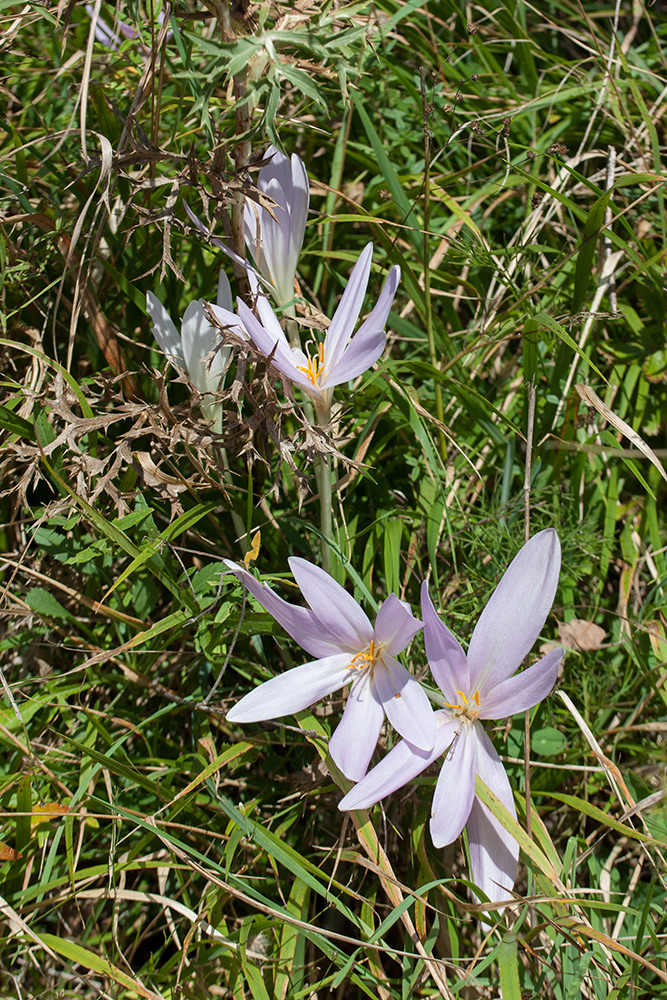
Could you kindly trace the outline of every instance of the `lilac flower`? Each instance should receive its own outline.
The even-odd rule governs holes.
[[[280,372],[305,391],[312,399],[320,422],[325,423],[329,416],[334,387],[356,377],[368,369],[382,354],[386,341],[385,326],[400,278],[400,269],[397,265],[391,268],[375,307],[353,336],[354,329],[364,300],[372,260],[373,246],[369,243],[362,252],[355,266],[323,341],[312,345],[312,350],[309,354],[290,346],[277,318],[268,307],[258,319],[242,301],[237,302],[239,317],[256,347],[267,356],[273,355],[273,364]]]
[[[227,561],[227,565],[261,604],[304,649],[316,659],[289,670],[258,686],[233,707],[226,717],[230,722],[253,722],[266,720],[301,711],[325,696],[349,684],[351,688],[342,720],[331,737],[329,748],[332,758],[347,777],[356,781],[365,774],[386,714],[393,726],[415,746],[428,753],[433,746],[436,733],[436,719],[424,690],[396,658],[421,628],[422,624],[396,595],[390,595],[380,608],[374,627],[357,603],[328,573],[302,558],[291,558],[288,564],[310,608],[291,605],[278,597],[268,585],[262,584],[237,564]]]
[[[549,528],[531,537],[513,560],[482,613],[472,635],[467,655],[436,613],[425,582],[422,589],[425,646],[434,679],[445,696],[445,708],[436,712],[438,730],[434,747],[429,753],[403,739],[338,805],[342,810],[366,808],[415,777],[443,754],[447,753],[434,792],[430,829],[434,845],[440,848],[454,841],[466,825],[474,883],[494,903],[507,897],[514,884],[519,845],[475,795],[475,778],[477,774],[516,818],[511,788],[504,768],[479,719],[500,719],[528,709],[546,697],[555,682],[563,650],[553,650],[520,674],[514,674],[536,641],[554,600],[560,568],[560,545],[556,532]]]
[[[271,198],[277,205],[271,212],[247,197],[244,206],[244,220],[245,242],[259,272],[264,278],[278,306],[285,306],[294,299],[294,283],[298,260],[303,242],[309,205],[309,181],[303,161],[295,153],[289,158],[270,145],[264,156],[271,161],[259,171],[257,186],[261,192]]]
[[[303,161],[295,153],[289,158],[270,145],[264,157],[271,161],[258,172],[257,188],[276,203],[270,211],[247,197],[244,204],[244,231],[246,246],[252,257],[256,268],[255,273],[271,294],[279,308],[288,305],[295,297],[294,284],[299,254],[302,246],[309,205],[309,182]],[[196,226],[236,263],[246,267],[246,262],[222,240],[211,236],[210,231],[186,204],[186,211]]]
[[[168,359],[178,367],[186,369],[192,382],[203,397],[201,406],[205,418],[213,421],[213,433],[220,433],[222,428],[222,409],[209,396],[219,389],[222,377],[227,369],[231,355],[231,348],[223,347],[216,351],[209,363],[207,358],[219,343],[219,334],[207,317],[202,299],[189,303],[183,317],[180,334],[166,311],[155,295],[147,292],[147,311],[154,324],[153,331],[156,340]],[[225,319],[225,325],[233,327],[238,336],[245,337],[245,333],[238,320],[231,311],[232,301],[231,289],[226,275],[221,270],[218,287],[218,306]]]
[[[86,12],[93,22],[96,40],[111,49],[116,51],[119,47],[123,36],[128,39],[134,39],[138,37],[138,32],[129,25],[118,18],[114,18],[114,29],[110,28],[100,15],[95,20],[95,5],[89,2],[85,7]]]
[[[114,51],[119,49],[123,38],[132,40],[139,38],[139,32],[117,17],[114,18],[114,26],[113,30],[101,16],[95,17],[95,3],[87,3],[84,9],[93,22],[94,27],[95,39],[102,44]],[[164,21],[164,12],[160,11],[157,15],[156,21],[158,25],[162,25]],[[142,44],[141,49],[146,56],[150,53],[150,48]],[[169,31],[165,36],[169,41],[173,36],[173,32]]]

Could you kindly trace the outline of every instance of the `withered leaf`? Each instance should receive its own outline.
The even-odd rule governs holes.
[[[573,619],[567,622],[559,623],[558,628],[559,637],[563,646],[580,651],[601,649],[607,635],[606,631],[593,622],[577,619]]]

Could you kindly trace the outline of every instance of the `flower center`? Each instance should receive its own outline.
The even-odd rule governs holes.
[[[307,367],[297,366],[297,370],[302,371],[313,385],[316,385],[323,375],[324,371],[324,344],[319,342],[316,356],[308,356],[308,362]]]
[[[371,640],[368,649],[360,652],[353,657],[346,669],[357,669],[362,670],[368,667],[372,668],[380,652],[381,644],[376,647],[375,640]]]
[[[455,716],[463,716],[472,719],[477,718],[479,714],[480,699],[479,698],[479,690],[476,690],[471,702],[469,702],[464,693],[457,690],[456,694],[459,694],[462,700],[462,704],[454,704],[444,703],[445,707],[448,707],[454,711]]]

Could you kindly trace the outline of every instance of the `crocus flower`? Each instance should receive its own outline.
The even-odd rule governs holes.
[[[211,399],[209,394],[216,392],[230,361],[231,348],[223,347],[216,351],[209,363],[206,359],[214,350],[219,342],[219,334],[208,319],[202,300],[193,301],[187,307],[182,320],[180,334],[167,312],[155,295],[147,292],[147,310],[153,322],[153,333],[158,344],[170,361],[178,367],[186,369],[192,382],[203,397],[201,406],[205,418],[213,421],[213,433],[220,433],[222,428],[222,408]],[[225,325],[234,327],[234,332],[245,338],[245,333],[231,310],[232,304],[231,289],[226,275],[221,270],[218,287],[218,306],[225,318]]]
[[[301,711],[325,696],[349,684],[351,688],[342,719],[331,738],[329,748],[332,758],[349,779],[358,780],[366,773],[385,715],[396,729],[415,746],[428,753],[433,746],[436,733],[436,719],[424,690],[396,658],[421,628],[422,624],[396,595],[390,595],[381,606],[374,627],[352,596],[325,571],[303,559],[294,557],[289,560],[290,568],[310,608],[294,606],[279,598],[268,585],[262,584],[237,564],[227,561],[227,565],[256,599],[309,654],[315,659],[281,674],[260,685],[239,701],[226,716],[230,722],[253,722],[266,720]]]
[[[274,201],[275,205],[270,211],[247,197],[244,204],[244,233],[246,246],[254,261],[256,273],[279,307],[285,306],[295,298],[294,283],[299,254],[302,246],[309,205],[309,182],[303,161],[295,153],[289,158],[270,145],[264,157],[271,161],[258,172],[257,188]],[[210,231],[186,204],[186,211],[196,226],[236,263],[245,266],[245,261],[223,241],[210,235]]]
[[[277,318],[270,308],[264,310],[259,320],[242,301],[238,302],[239,318],[257,348],[267,356],[272,355],[274,367],[306,392],[312,398],[319,421],[323,423],[328,420],[334,387],[356,377],[368,369],[382,354],[386,341],[385,327],[400,278],[400,269],[397,265],[391,268],[374,309],[353,336],[355,326],[362,308],[371,268],[373,247],[370,242],[362,252],[354,268],[323,341],[311,344],[311,351],[307,354],[299,348],[290,346]]]
[[[472,635],[467,655],[436,613],[425,582],[421,590],[426,652],[434,678],[444,695],[446,708],[435,712],[438,727],[434,750],[427,752],[404,739],[342,799],[338,807],[344,810],[366,808],[412,779],[442,755],[446,754],[433,797],[430,831],[435,847],[442,847],[454,841],[466,825],[474,883],[494,903],[508,897],[515,880],[519,845],[475,795],[476,774],[494,792],[513,817],[517,817],[507,773],[479,720],[498,720],[532,707],[546,697],[555,682],[563,650],[555,649],[520,674],[515,673],[537,639],[554,599],[560,567],[560,545],[556,532],[549,528],[533,536],[514,558],[482,613]]]

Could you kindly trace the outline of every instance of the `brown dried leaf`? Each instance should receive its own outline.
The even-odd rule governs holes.
[[[601,649],[607,634],[605,630],[593,622],[577,619],[573,619],[568,622],[558,623],[558,633],[562,645],[568,648],[580,651]]]

